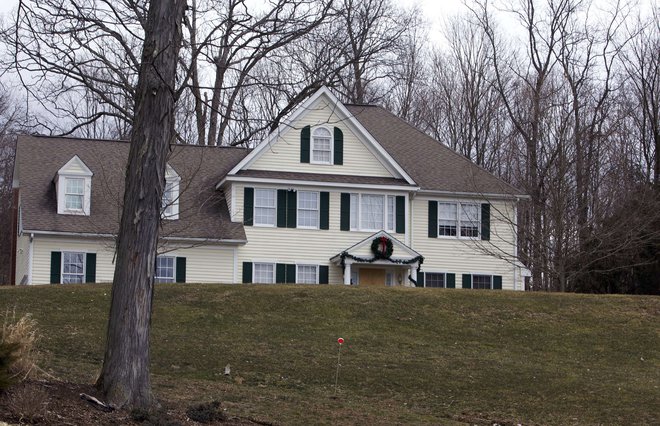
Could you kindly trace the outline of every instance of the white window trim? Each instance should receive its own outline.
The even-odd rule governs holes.
[[[78,215],[89,216],[91,211],[91,182],[93,174],[83,161],[75,154],[65,165],[58,170],[55,181],[56,185],[57,203],[57,213],[64,215]],[[83,192],[83,205],[82,209],[66,209],[66,179],[84,179]],[[76,166],[73,170],[71,166]]]
[[[318,264],[302,263],[296,263],[296,283],[312,285],[317,284],[319,284],[319,277],[320,267]],[[299,276],[299,267],[301,266],[311,266],[315,267],[316,271],[315,283],[300,283],[298,278]]]
[[[81,283],[86,283],[86,274],[87,252],[79,251],[61,251],[60,278],[60,284],[72,284],[70,283],[64,283],[64,274],[65,276],[64,267],[64,263],[65,253],[72,254],[83,254],[82,269],[82,279]],[[67,275],[75,275],[68,272]]]
[[[444,286],[442,287],[428,287],[430,288],[447,288],[447,276],[448,272],[444,271],[438,271],[433,270],[429,271],[424,271],[424,288],[426,288],[427,286],[427,274],[441,274],[444,276],[443,281]]]
[[[168,256],[165,255],[161,256],[157,256],[157,260],[159,258],[169,258],[173,259],[173,269],[172,267],[173,274],[171,283],[177,283],[176,282],[176,256]],[[169,279],[169,277],[160,277],[156,275],[158,269],[156,266],[156,270],[154,272],[154,281],[157,283],[170,283],[169,281],[164,281],[160,282],[158,278],[165,278]]]
[[[442,200],[434,200],[438,203],[449,204],[457,204],[456,231],[456,236],[440,235],[439,231],[440,221],[441,220],[438,213],[438,218],[436,224],[436,228],[438,234],[436,238],[443,239],[449,239],[476,240],[480,240],[482,235],[481,224],[481,203],[478,202]],[[477,205],[477,236],[461,236],[461,213],[463,205]]]
[[[371,192],[352,192],[349,196],[358,195],[357,210],[357,228],[350,224],[350,230],[355,231],[374,232],[384,230],[388,232],[394,233],[396,229],[396,195]],[[384,197],[383,210],[383,228],[379,229],[361,228],[362,195],[377,196]],[[387,205],[389,197],[392,197],[394,209],[393,225],[392,229],[388,229],[388,210]],[[350,222],[350,215],[353,215],[352,209],[349,213],[349,220]]]
[[[267,261],[253,261],[252,264],[252,283],[257,284],[276,284],[276,275],[277,265],[276,267],[277,262]],[[262,265],[272,265],[272,271],[273,269],[272,276],[272,282],[270,283],[261,283],[256,281],[256,266],[257,264]]]
[[[471,289],[475,291],[474,281],[474,277],[475,275],[482,276],[489,276],[490,278],[490,285],[489,289],[493,291],[494,277],[497,274],[489,273],[470,273],[471,277]]]
[[[169,220],[175,220],[179,219],[179,210],[180,188],[180,184],[181,178],[171,166],[167,163],[166,168],[166,174],[165,185],[163,189],[163,198],[165,195],[165,191],[168,184],[172,184],[172,202],[163,208],[161,214],[162,219]]]
[[[317,126],[310,129],[310,164],[321,165],[334,165],[334,132],[326,126]],[[329,162],[314,161],[314,132],[319,129],[324,129],[328,131],[330,135],[330,149]]]
[[[314,191],[302,191],[298,190],[296,198],[296,227],[299,229],[320,229],[320,192]],[[317,202],[316,216],[316,220],[317,226],[304,226],[300,224],[300,209],[301,211],[300,202],[301,199],[300,194],[303,193],[315,193]],[[311,211],[311,209],[303,209],[306,211]],[[277,210],[276,213],[277,216]]]
[[[253,212],[253,226],[257,227],[261,227],[272,228],[277,227],[278,206],[277,197],[277,189],[272,188],[254,187]],[[257,190],[264,191],[272,191],[274,199],[274,212],[275,210],[273,224],[257,223],[256,218],[257,220],[256,209],[258,208],[257,204]],[[271,208],[270,206],[266,208]],[[262,261],[258,263],[263,263]],[[258,207],[263,208],[265,207]]]

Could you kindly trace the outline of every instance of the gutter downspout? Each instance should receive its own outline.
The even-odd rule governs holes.
[[[30,285],[33,283],[33,260],[34,242],[33,244],[34,239],[34,235],[35,234],[31,233],[29,238],[28,253],[28,277],[27,284]]]

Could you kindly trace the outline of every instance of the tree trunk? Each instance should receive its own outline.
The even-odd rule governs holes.
[[[103,367],[97,385],[104,393],[108,402],[117,407],[151,408],[156,402],[151,390],[149,370],[150,357],[149,342],[155,262],[166,161],[169,145],[174,139],[174,88],[176,67],[181,39],[181,25],[186,2],[182,0],[163,0],[150,3],[135,103],[134,124],[126,174],[123,209],[117,245],[117,258],[112,289],[112,298],[107,333],[107,341]]]

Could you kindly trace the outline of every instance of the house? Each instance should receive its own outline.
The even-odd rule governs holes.
[[[524,194],[380,107],[365,105],[344,105],[326,88],[322,88],[294,111],[283,124],[254,149],[173,145],[168,160],[161,232],[161,251],[157,259],[156,278],[158,282],[290,283],[477,288],[523,290],[523,266],[517,261],[516,206]],[[16,231],[15,281],[19,284],[36,284],[111,281],[113,276],[114,240],[117,230],[124,183],[124,168],[130,145],[125,142],[27,136],[18,138],[14,186],[19,198]]]

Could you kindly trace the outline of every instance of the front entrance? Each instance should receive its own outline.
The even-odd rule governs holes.
[[[386,286],[386,273],[385,269],[379,268],[363,268],[363,267],[359,269],[359,285],[365,287]]]

